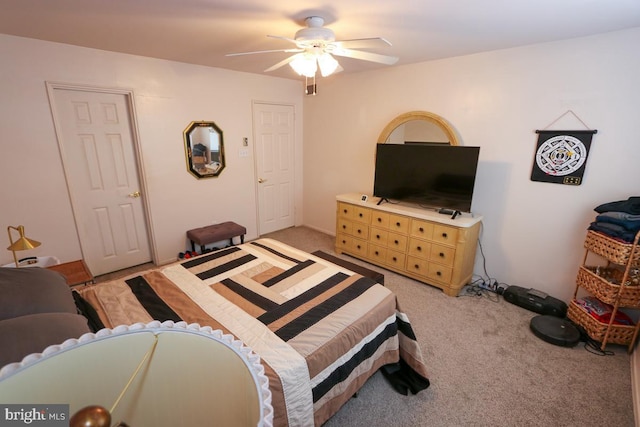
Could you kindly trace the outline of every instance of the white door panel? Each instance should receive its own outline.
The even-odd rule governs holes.
[[[142,199],[134,194],[140,190],[127,97],[121,94],[61,89],[54,89],[54,109],[59,129],[61,149],[83,256],[93,274],[98,275],[151,261],[150,248]]]
[[[258,199],[259,233],[264,234],[295,225],[294,210],[294,138],[295,132],[293,106],[255,103],[254,108],[254,138],[256,142],[256,171],[258,178]]]

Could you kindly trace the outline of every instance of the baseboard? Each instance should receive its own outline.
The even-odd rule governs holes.
[[[631,370],[632,401],[634,412],[635,427],[640,427],[640,359],[640,352],[635,348],[630,358]]]
[[[330,230],[326,230],[321,228],[305,224],[303,224],[299,226],[301,226],[329,235],[335,237],[336,233],[335,234],[335,229]]]

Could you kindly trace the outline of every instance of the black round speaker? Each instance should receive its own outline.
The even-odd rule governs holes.
[[[556,345],[568,347],[574,347],[580,340],[580,333],[576,326],[567,319],[548,315],[539,315],[532,318],[530,324],[530,328],[535,335],[546,342]]]

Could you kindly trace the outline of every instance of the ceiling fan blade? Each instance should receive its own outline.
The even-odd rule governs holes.
[[[339,40],[333,43],[339,48],[352,49],[373,49],[383,47],[387,47],[392,45],[389,41],[383,38],[379,37],[373,38],[354,39],[346,40]]]
[[[270,50],[254,51],[246,52],[234,53],[226,54],[225,56],[229,57],[234,56],[249,55],[253,54],[272,53],[278,52],[295,53],[301,52],[304,50],[296,48],[292,48],[294,49],[280,49]]]
[[[341,49],[334,49],[331,53],[337,56],[341,56],[346,57],[362,60],[380,63],[388,65],[392,65],[396,63],[399,58],[397,57],[382,55],[374,53],[355,50],[345,49],[339,48]]]
[[[283,66],[288,64],[296,58],[299,54],[297,54],[291,56],[264,70],[264,72],[268,72],[273,71]]]
[[[267,37],[279,39],[291,42],[297,46],[298,44],[298,42],[294,39],[282,36],[271,35],[267,35]]]

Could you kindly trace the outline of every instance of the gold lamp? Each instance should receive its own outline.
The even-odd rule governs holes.
[[[15,264],[18,269],[19,267],[19,263],[16,255],[16,251],[29,250],[37,247],[41,245],[41,243],[37,241],[27,238],[24,233],[24,226],[20,225],[18,227],[8,226],[7,230],[9,238],[10,246],[6,249],[12,251]],[[14,242],[11,231],[12,229],[17,231],[19,234],[19,238]]]

